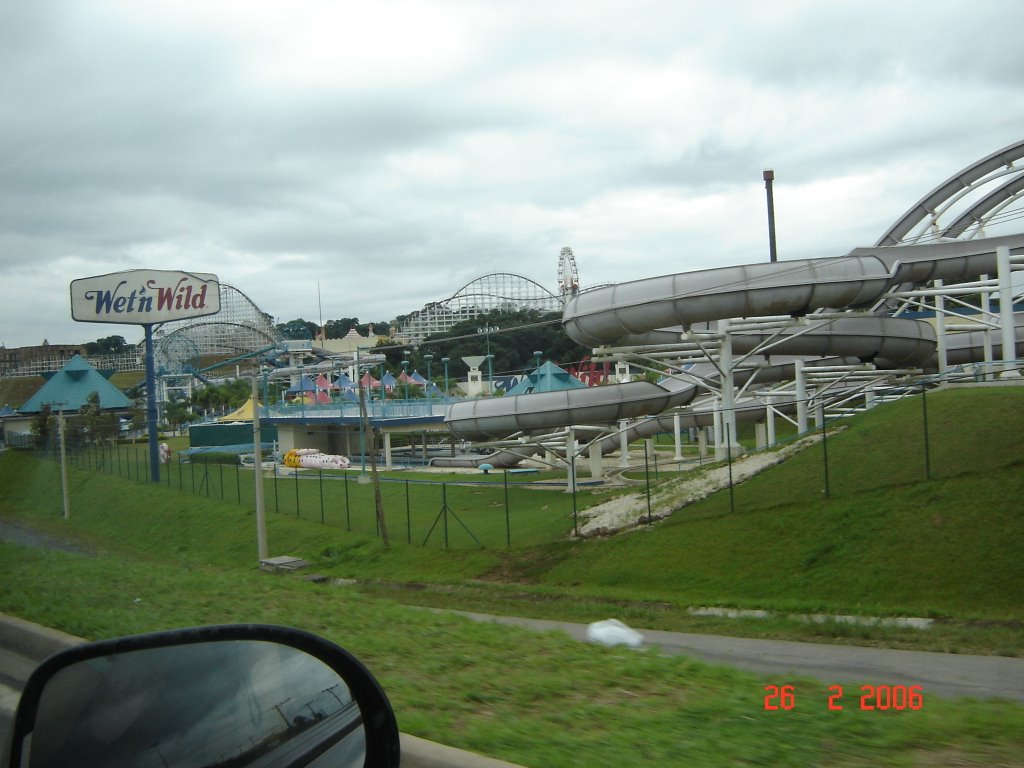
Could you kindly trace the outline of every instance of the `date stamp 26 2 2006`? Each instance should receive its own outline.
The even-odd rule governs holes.
[[[853,701],[849,701],[841,685],[830,685],[825,703],[829,711],[841,711],[848,703],[861,710],[888,711],[922,710],[924,704],[924,694],[920,685],[909,686],[903,685],[862,685],[852,697]],[[791,711],[797,707],[797,694],[794,685],[765,685],[764,711]]]

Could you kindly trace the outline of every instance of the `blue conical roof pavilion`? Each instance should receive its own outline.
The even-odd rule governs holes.
[[[549,392],[580,388],[586,388],[585,384],[550,361],[546,361],[539,368],[523,377],[515,386],[508,390],[507,395],[515,395],[542,392]]]
[[[62,369],[55,374],[31,397],[17,411],[22,414],[39,413],[47,404],[55,411],[62,408],[65,412],[75,412],[87,403],[90,395],[94,392],[98,393],[101,409],[126,409],[132,407],[132,401],[112,384],[81,356],[75,355]]]

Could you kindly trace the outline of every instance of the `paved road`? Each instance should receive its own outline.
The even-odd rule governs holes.
[[[742,638],[649,630],[642,630],[646,646],[667,654],[689,655],[711,663],[728,665],[777,678],[782,675],[816,678],[827,684],[921,685],[925,696],[990,698],[995,697],[1024,702],[1024,660],[1004,657],[974,656]],[[8,648],[0,647],[0,745],[4,744],[10,729],[10,720],[22,683],[36,662]],[[585,639],[586,624],[495,616],[473,613],[460,613],[474,620],[496,622],[542,631],[562,631],[581,641]],[[424,742],[432,749],[448,749]],[[847,695],[859,691],[855,686]]]
[[[641,629],[647,647],[658,647],[662,653],[694,656],[710,663],[728,665],[777,678],[784,675],[816,678],[826,684],[921,685],[925,696],[992,698],[1004,698],[1024,703],[1024,659],[986,656],[976,656],[743,638]],[[17,700],[18,680],[24,680],[26,661],[0,647],[0,746],[4,743],[13,702]],[[477,621],[493,621],[541,631],[562,631],[581,641],[585,639],[586,624],[462,613]],[[21,526],[0,521],[0,540],[14,541],[25,546],[59,547],[86,554],[71,544]]]
[[[1005,698],[1024,703],[1024,659],[992,656],[979,656],[742,638],[651,630],[639,630],[645,637],[645,647],[658,647],[664,654],[689,655],[711,663],[728,665],[775,677],[788,674],[816,678],[826,684],[921,685],[925,694],[946,697]],[[579,640],[585,640],[586,625],[566,622],[490,616],[484,614],[462,613],[475,620],[499,622],[541,631],[560,630]]]

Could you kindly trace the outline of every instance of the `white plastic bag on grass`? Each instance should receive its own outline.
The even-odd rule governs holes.
[[[609,646],[624,645],[633,648],[638,648],[642,646],[644,639],[642,634],[615,619],[609,619],[588,624],[586,635],[587,641]]]

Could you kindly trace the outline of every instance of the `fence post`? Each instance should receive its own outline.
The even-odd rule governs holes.
[[[407,519],[407,543],[411,545],[411,518],[410,499],[409,480],[405,479],[405,486],[406,513]]]
[[[651,503],[651,493],[650,482],[648,442],[645,438],[644,443],[645,477],[647,513],[647,526],[651,525],[652,510]]]
[[[295,480],[294,488],[295,492],[296,510],[296,517],[299,518],[300,516],[300,505],[299,482],[299,473],[297,467],[293,468],[293,473]]]
[[[731,443],[731,427],[727,422],[725,428],[728,471],[729,487],[730,509],[731,514],[735,512],[734,491],[734,487],[732,466]]]
[[[344,476],[345,504],[346,512],[346,530],[350,532],[351,528],[350,502],[349,489],[349,476],[347,472]]]
[[[922,395],[923,421],[925,452],[925,459],[926,479],[931,480],[930,461],[930,451],[929,430],[926,391],[926,385],[924,381],[921,383]]]
[[[826,498],[830,498],[830,484],[829,467],[827,443],[827,434],[826,421],[823,402],[821,406],[822,412],[821,425],[823,450],[825,493]]]
[[[322,468],[318,470],[318,471],[320,502],[321,519],[321,523],[324,524],[325,520],[324,505],[323,482],[323,472]]]
[[[506,536],[507,548],[510,548],[511,544],[510,535],[510,517],[508,491],[508,471],[507,467],[504,471],[504,500],[506,524]]]
[[[443,524],[444,540],[445,549],[449,549],[448,523],[447,514],[448,509],[447,500],[447,485],[445,481],[442,484],[443,510],[444,514]]]
[[[572,490],[573,519],[574,527],[574,536],[579,537],[578,522],[578,514],[576,488],[575,453],[574,451],[570,457],[571,465],[570,470],[571,474]]]

